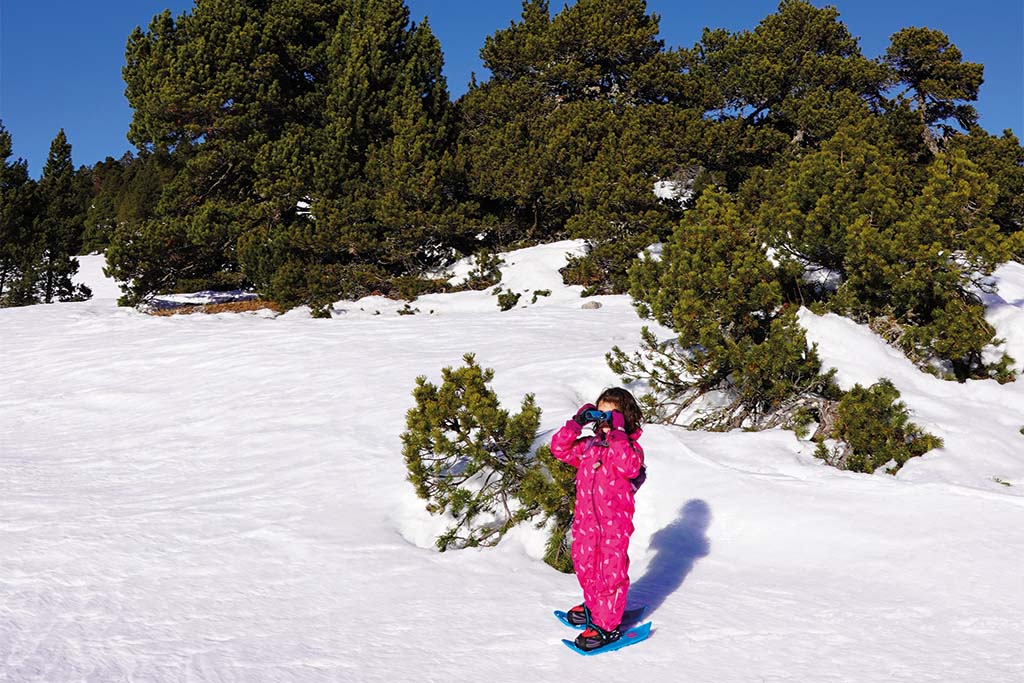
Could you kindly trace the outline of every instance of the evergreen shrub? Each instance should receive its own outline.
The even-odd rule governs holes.
[[[408,478],[431,514],[448,516],[454,522],[435,542],[439,550],[496,545],[507,531],[520,522],[536,519],[537,528],[548,527],[549,535],[543,560],[561,572],[572,572],[570,532],[574,509],[576,470],[554,458],[545,444],[532,453],[541,412],[531,393],[524,397],[519,414],[513,415],[500,408],[496,395],[488,385],[494,375],[493,370],[480,368],[472,354],[465,354],[463,368],[443,368],[440,387],[419,376],[413,394],[417,405],[408,411],[402,439]]]
[[[654,420],[674,422],[701,398],[718,391],[725,398],[714,407],[707,407],[692,425],[718,429],[742,427],[766,428],[790,423],[798,411],[829,399],[833,390],[830,375],[822,374],[815,348],[809,348],[792,306],[786,304],[776,273],[751,227],[742,218],[735,202],[724,192],[706,189],[693,213],[679,224],[657,260],[646,256],[630,270],[631,293],[640,314],[675,331],[676,339],[660,343],[648,329],[643,332],[641,349],[630,356],[616,346],[608,356],[609,366],[628,381],[645,380],[656,390],[641,399]]]
[[[499,309],[502,311],[506,311],[510,310],[516,306],[521,298],[521,294],[508,290],[497,295]]]
[[[409,479],[431,514],[448,514],[454,523],[435,541],[439,550],[496,545],[509,529],[530,517],[534,511],[519,504],[517,498],[533,459],[531,452],[541,413],[531,394],[524,396],[519,414],[512,415],[500,407],[497,397],[488,384],[494,378],[493,370],[480,368],[473,354],[466,354],[463,368],[443,368],[441,386],[435,385],[422,376],[418,377],[413,394],[416,404],[407,414],[406,431],[402,433],[403,451]]]
[[[843,396],[838,404],[832,437],[841,443],[830,448],[823,442],[819,443],[815,455],[832,465],[847,470],[870,473],[887,464],[887,473],[893,474],[900,469],[907,460],[944,445],[941,439],[926,432],[910,421],[906,404],[899,400],[900,394],[889,379],[883,379],[867,388],[858,384]]]
[[[456,291],[463,290],[481,290],[497,285],[501,280],[500,266],[505,262],[498,254],[487,251],[480,251],[474,257],[474,265],[468,274],[466,280],[458,287],[452,289]]]
[[[543,289],[541,290],[534,290],[531,300],[531,304],[536,304],[540,297],[550,297],[552,293],[550,289]]]

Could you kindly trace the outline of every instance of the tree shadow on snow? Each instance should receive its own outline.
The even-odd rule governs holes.
[[[710,551],[710,544],[706,534],[711,518],[710,508],[704,500],[694,499],[684,504],[677,519],[653,534],[649,545],[656,553],[643,576],[630,585],[627,601],[634,607],[646,606],[645,618],[655,612],[682,584],[698,559],[707,556]]]

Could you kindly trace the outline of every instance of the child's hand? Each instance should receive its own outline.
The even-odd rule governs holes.
[[[592,420],[585,414],[591,410],[596,410],[596,406],[590,403],[587,403],[579,408],[579,409],[573,418],[574,421],[582,427]]]

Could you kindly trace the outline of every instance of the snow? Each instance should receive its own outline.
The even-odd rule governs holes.
[[[808,342],[817,343],[824,366],[837,368],[837,382],[846,390],[857,383],[867,386],[886,376],[891,379],[914,416],[913,421],[944,440],[944,446],[908,462],[898,474],[900,479],[933,484],[951,484],[1018,497],[1024,496],[1024,435],[1020,431],[1024,425],[1024,378],[1002,386],[993,380],[973,381],[963,384],[942,380],[919,370],[897,350],[888,345],[866,327],[834,314],[818,316],[805,309],[800,312],[800,322],[807,330]],[[988,317],[1000,336],[1007,340],[1005,350],[1018,361],[1018,369],[1024,359],[1024,266],[1011,262],[995,272],[998,295],[991,298]],[[1000,480],[1015,484],[1010,487],[1000,484]]]
[[[517,308],[553,308],[561,311],[578,309],[583,302],[579,299],[584,287],[563,285],[559,269],[565,266],[567,255],[582,255],[586,249],[582,240],[570,240],[526,248],[502,256],[504,263],[499,267],[503,277],[497,285],[480,290],[422,296],[408,306],[424,314],[466,316],[484,314],[499,314],[498,320],[509,321],[508,317],[500,314],[495,289],[521,294]],[[406,302],[393,300],[380,296],[369,296],[353,302],[339,301],[331,309],[332,316],[349,319],[396,313],[407,306]],[[452,282],[461,282],[476,265],[475,259],[469,258],[458,262],[447,270],[453,274]],[[631,307],[626,297],[591,297],[603,303],[611,302],[619,311],[628,311]],[[550,320],[530,316],[529,323],[550,324]],[[294,316],[307,315],[308,311],[300,310],[289,314]],[[537,301],[533,303],[534,293],[548,291],[548,295],[538,294]]]
[[[996,293],[985,297],[988,310],[986,318],[996,329],[998,335],[1006,341],[1005,350],[1017,360],[1016,367],[1020,370],[1024,370],[1024,324],[1021,324],[1022,311],[1024,311],[1024,264],[1013,262],[1000,266],[993,275],[998,289]]]
[[[693,194],[692,187],[692,180],[688,182],[681,180],[659,180],[654,183],[653,190],[654,194],[660,199],[682,203],[687,201],[692,198]]]
[[[602,309],[580,310],[579,288],[562,287],[556,270],[579,243],[560,243],[506,254],[502,285],[515,291],[552,290],[552,295],[502,313],[489,291],[423,297],[417,315],[397,315],[402,304],[374,298],[335,304],[335,319],[318,320],[298,311],[273,318],[232,314],[155,317],[115,306],[116,291],[101,277],[99,259],[84,260],[79,276],[104,295],[89,301],[0,311],[0,681],[561,681],[585,678],[648,681],[1022,681],[1024,497],[1022,382],[953,384],[920,373],[867,330],[841,318],[802,313],[801,320],[844,386],[890,376],[921,425],[946,439],[945,449],[908,463],[896,477],[839,472],[812,458],[813,446],[786,432],[710,434],[650,425],[643,436],[650,476],[639,494],[631,550],[632,604],[647,603],[655,632],[645,644],[598,657],[580,658],[558,642],[572,634],[550,614],[580,601],[575,576],[559,574],[540,562],[544,533],[524,524],[493,549],[435,552],[431,542],[446,521],[428,516],[406,480],[399,438],[417,374],[438,382],[441,366],[458,364],[468,350],[497,373],[493,384],[505,406],[515,411],[524,393],[533,392],[542,408],[544,437],[615,378],[603,362],[608,348],[636,346],[641,324],[626,297],[600,297]],[[1013,263],[999,272],[1002,302],[992,302],[991,319],[1018,359],[1024,359],[1024,268]]]
[[[92,297],[94,301],[103,300],[118,299],[122,293],[114,280],[106,277],[103,273],[103,269],[106,265],[105,258],[101,253],[78,256],[79,266],[76,282],[87,284],[92,291]]]

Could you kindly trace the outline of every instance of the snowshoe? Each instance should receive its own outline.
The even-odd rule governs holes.
[[[605,630],[592,623],[589,627],[584,631],[575,639],[574,643],[576,647],[585,652],[590,652],[599,649],[617,641],[621,637],[621,633],[618,628],[609,630]]]
[[[584,656],[595,656],[625,648],[643,641],[650,637],[652,633],[652,622],[647,622],[642,625],[631,627],[621,632],[622,627],[620,625],[621,636],[616,640],[593,650],[585,650],[581,649],[572,641],[563,638],[562,642],[565,646],[577,653]]]

